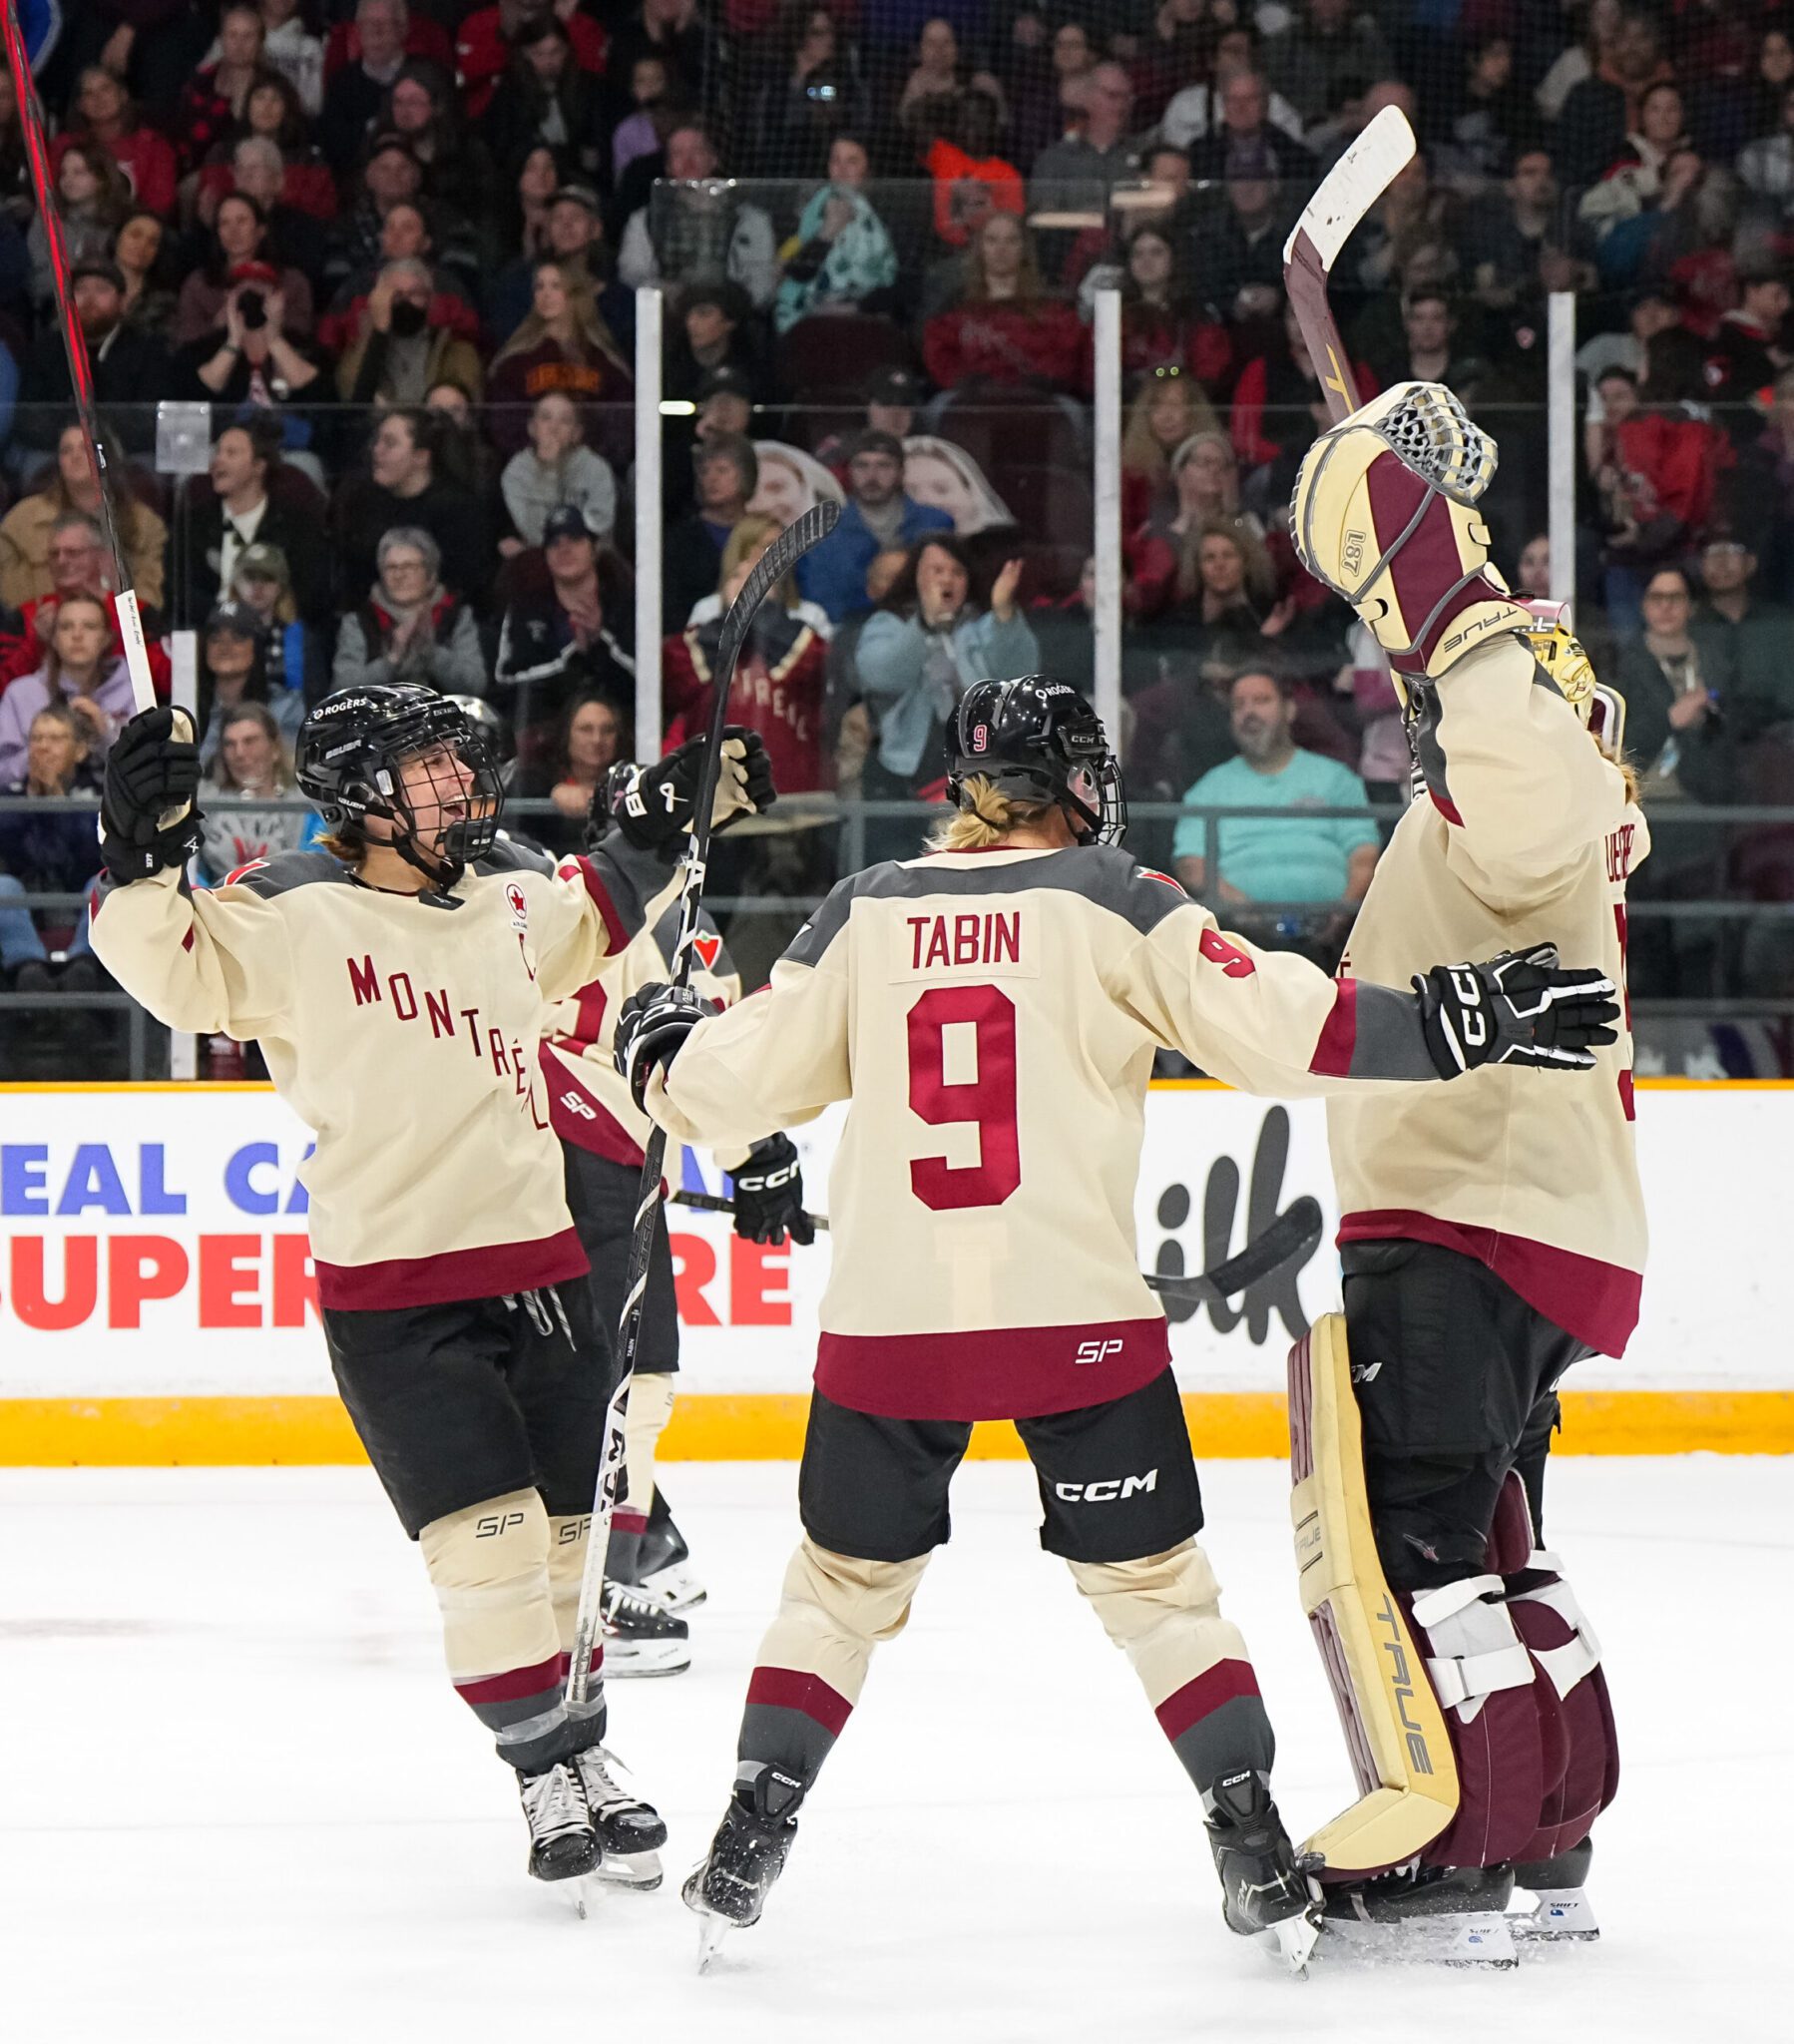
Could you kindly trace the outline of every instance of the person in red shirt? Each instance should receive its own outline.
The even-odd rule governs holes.
[[[228,5],[221,12],[218,41],[219,61],[198,71],[185,88],[176,107],[175,128],[184,170],[196,168],[229,129],[242,121],[249,92],[262,75],[265,30],[257,9],[250,4]]]
[[[966,282],[958,303],[928,320],[924,334],[924,361],[933,380],[945,390],[983,383],[1016,388],[1042,384],[1070,392],[1079,389],[1084,360],[1084,327],[1072,305],[1046,297],[1030,239],[1020,221],[1000,211],[985,219],[966,251]]]
[[[818,789],[826,784],[822,747],[823,709],[829,627],[823,611],[799,599],[793,581],[781,583],[756,616],[730,687],[729,721],[760,734],[781,795]],[[718,593],[697,605],[684,632],[667,640],[663,654],[664,700],[671,717],[668,744],[675,744],[679,734],[707,729],[723,613],[781,527],[775,519],[748,515],[735,524],[723,552]]]
[[[540,0],[498,0],[498,4],[477,9],[463,19],[456,37],[455,62],[462,89],[462,107],[469,122],[477,122],[484,116],[498,85],[510,67],[517,31],[527,23],[540,19],[547,10]],[[581,69],[597,77],[605,73],[608,32],[587,14],[575,11],[561,15],[561,25],[570,40],[573,57]]]
[[[125,87],[106,70],[96,65],[81,72],[64,131],[51,146],[52,171],[59,168],[64,155],[77,142],[100,146],[119,164],[140,207],[166,220],[175,212],[179,171],[174,149],[163,136],[143,124]]]

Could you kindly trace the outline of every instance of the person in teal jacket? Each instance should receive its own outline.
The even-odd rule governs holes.
[[[1013,679],[1039,670],[1039,646],[1017,603],[1023,562],[1007,560],[993,582],[989,611],[979,612],[970,602],[971,578],[962,547],[948,534],[931,534],[916,544],[883,609],[866,621],[856,648],[858,679],[875,727],[875,739],[861,777],[866,799],[932,798],[944,785],[942,740],[962,693],[979,679]],[[917,854],[924,822],[919,813],[912,823],[907,817],[869,819],[866,834],[868,860]]]

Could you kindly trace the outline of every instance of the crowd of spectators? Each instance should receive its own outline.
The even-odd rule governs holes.
[[[1304,812],[1404,799],[1408,768],[1396,698],[1374,646],[1296,561],[1284,517],[1297,465],[1324,414],[1317,374],[1283,301],[1281,245],[1314,183],[1382,107],[1404,108],[1422,147],[1335,263],[1335,303],[1362,391],[1415,375],[1448,380],[1502,448],[1488,519],[1511,580],[1546,592],[1546,295],[1577,293],[1579,623],[1619,690],[1658,844],[1640,893],[1794,900],[1794,832],[1676,820],[1675,807],[1794,799],[1794,12],[1780,0],[84,0],[38,53],[55,188],[119,495],[120,535],[166,688],[170,629],[195,630],[209,789],[222,808],[195,868],[200,885],[303,831],[282,803],[302,710],[333,685],[404,678],[491,705],[546,842],[572,843],[590,787],[634,744],[637,286],[665,285],[661,597],[665,710],[674,733],[704,716],[720,610],[776,529],[824,495],[844,504],[840,525],[761,616],[736,685],[807,829],[767,833],[724,861],[741,891],[811,893],[853,848],[872,858],[913,847],[956,693],[981,672],[1092,668],[1095,307],[1105,286],[1121,295],[1124,758],[1134,800],[1288,811],[1224,825],[1143,820],[1136,842],[1256,934],[1334,956],[1376,861],[1378,824]],[[78,428],[12,78],[0,68],[0,987],[85,986],[96,971],[67,909],[20,907],[21,893],[80,894],[95,866],[91,837],[30,800],[85,797],[128,701],[97,493]],[[1768,932],[1665,919],[1639,948],[1640,992],[1794,994],[1794,951]],[[211,467],[186,478],[158,467],[158,404],[205,407]],[[880,804],[851,841],[816,825],[832,794]]]

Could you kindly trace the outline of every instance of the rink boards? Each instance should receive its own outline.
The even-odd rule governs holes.
[[[333,1393],[312,1301],[300,1171],[309,1135],[264,1086],[0,1088],[0,1463],[299,1463],[359,1460],[359,1449]],[[1564,1448],[1571,1452],[1794,1451],[1794,1353],[1778,1331],[1785,1283],[1787,1156],[1794,1150],[1794,1086],[1642,1081],[1638,1142],[1654,1241],[1640,1327],[1626,1358],[1582,1364],[1567,1396]],[[1137,1216],[1140,1259],[1146,1270],[1194,1270],[1233,1251],[1299,1194],[1315,1195],[1329,1218],[1326,1247],[1226,1309],[1173,1319],[1172,1349],[1200,1454],[1240,1456],[1283,1453],[1282,1364],[1289,1343],[1338,1298],[1334,1201],[1319,1103],[1276,1105],[1195,1083],[1155,1088],[1148,1104]],[[724,1218],[675,1209],[670,1215],[683,1329],[684,1379],[664,1452],[674,1458],[744,1459],[797,1453],[828,1247],[765,1249],[736,1241]],[[797,1133],[811,1206],[825,1211],[834,1122]],[[721,1190],[708,1155],[686,1152],[677,1169],[686,1188]],[[982,1428],[973,1453],[1017,1453],[1012,1429]]]

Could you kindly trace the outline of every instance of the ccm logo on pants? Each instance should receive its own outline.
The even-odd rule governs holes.
[[[1055,1484],[1055,1495],[1062,1501],[1100,1503],[1125,1500],[1136,1493],[1149,1493],[1155,1490],[1158,1471],[1155,1467],[1142,1475],[1130,1476],[1123,1479],[1103,1479],[1086,1484],[1063,1482]]]

